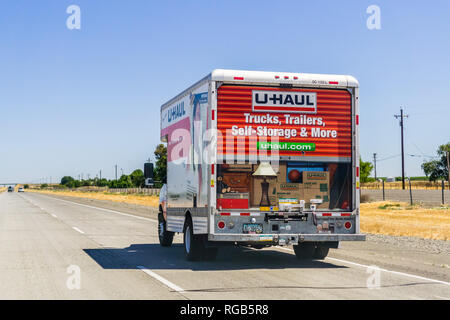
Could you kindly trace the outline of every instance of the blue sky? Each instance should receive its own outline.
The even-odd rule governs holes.
[[[424,156],[434,155],[438,145],[450,141],[449,121],[450,117],[450,1],[419,2],[399,1],[177,1],[80,1],[38,1],[10,0],[0,2],[0,181],[23,182],[38,181],[46,177],[56,181],[65,175],[93,177],[101,170],[104,177],[113,178],[115,163],[126,173],[143,166],[159,141],[159,109],[161,104],[215,68],[318,73],[351,74],[360,81],[361,123],[361,153],[363,160],[370,160],[375,151],[380,159],[393,158],[379,162],[377,167],[379,176],[400,175],[400,132],[398,122],[393,117],[402,105],[409,116],[405,123],[406,175],[423,175],[420,166]],[[73,3],[81,8],[81,30],[70,30],[66,27],[67,7]],[[367,30],[367,7],[373,3],[381,8],[381,30]]]

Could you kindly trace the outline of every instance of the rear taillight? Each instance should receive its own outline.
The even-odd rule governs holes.
[[[349,221],[348,221],[344,223],[344,227],[348,230],[351,229],[352,225],[353,224]]]
[[[224,229],[226,225],[224,221],[219,221],[217,225],[219,229]]]

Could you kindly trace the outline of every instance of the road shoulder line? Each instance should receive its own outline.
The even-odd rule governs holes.
[[[60,199],[58,199],[58,198],[45,195],[46,196],[49,198],[59,201],[66,202],[72,204],[74,204],[80,206],[91,208],[103,211],[117,214],[125,216],[132,217],[138,219],[150,221],[154,222],[158,222],[157,220],[134,215],[114,210],[99,207],[83,204],[81,204],[76,202]]]
[[[381,271],[385,272],[404,276],[414,278],[431,282],[433,282],[450,286],[450,283],[448,282],[443,281],[424,277],[416,275],[401,272],[389,270],[388,269],[378,268]],[[331,260],[348,264],[360,267],[367,268],[372,268],[375,266],[369,266],[349,261],[335,258],[328,257],[324,258],[327,260]],[[277,247],[275,248],[287,251],[294,252],[293,249],[286,248],[282,247]]]

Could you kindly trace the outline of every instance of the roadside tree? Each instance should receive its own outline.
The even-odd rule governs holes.
[[[371,162],[365,162],[360,159],[360,182],[363,183],[369,182],[369,176],[373,168],[373,166]]]
[[[162,144],[158,144],[154,152],[156,160],[156,162],[154,170],[154,180],[159,182],[163,181],[166,177],[167,173],[167,148]]]
[[[140,169],[135,169],[130,175],[131,180],[134,187],[143,187],[145,182],[144,174],[142,170]]]
[[[61,180],[60,184],[63,185],[68,185],[69,183],[74,181],[75,179],[73,177],[69,176],[64,176]]]
[[[437,159],[425,162],[420,166],[430,181],[435,181],[440,179],[445,180],[449,180],[448,173],[448,158],[447,152],[450,152],[450,142],[439,146],[437,152]]]

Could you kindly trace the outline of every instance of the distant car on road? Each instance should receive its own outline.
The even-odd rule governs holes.
[[[24,188],[23,187],[19,187],[18,192],[24,192]]]
[[[8,192],[13,192],[14,190],[15,189],[11,186],[8,187]]]

